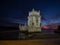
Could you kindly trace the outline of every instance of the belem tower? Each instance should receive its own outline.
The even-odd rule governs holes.
[[[39,9],[38,11],[34,9],[31,10],[33,11],[29,11],[28,15],[27,19],[28,17],[27,24],[21,25],[19,25],[19,30],[21,31],[34,32],[41,32],[41,17]]]

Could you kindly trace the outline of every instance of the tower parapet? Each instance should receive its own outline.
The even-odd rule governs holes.
[[[40,11],[35,11],[33,8],[32,11],[29,12],[29,16],[34,15],[40,15]]]

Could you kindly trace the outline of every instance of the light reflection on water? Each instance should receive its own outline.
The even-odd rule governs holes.
[[[42,30],[42,33],[54,34],[54,30]]]
[[[20,35],[19,37],[20,32],[18,31],[14,31],[16,32],[12,32],[2,33],[1,32],[0,39],[19,39]],[[42,30],[42,33],[54,34],[54,30]]]

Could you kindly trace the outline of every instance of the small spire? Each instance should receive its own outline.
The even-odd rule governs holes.
[[[34,8],[31,10],[34,11]]]
[[[26,27],[26,22],[25,25]]]

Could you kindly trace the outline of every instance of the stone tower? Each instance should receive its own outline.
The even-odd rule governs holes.
[[[41,20],[40,11],[35,11],[37,10],[31,9],[33,10],[29,12],[28,21],[28,32],[41,32]]]

